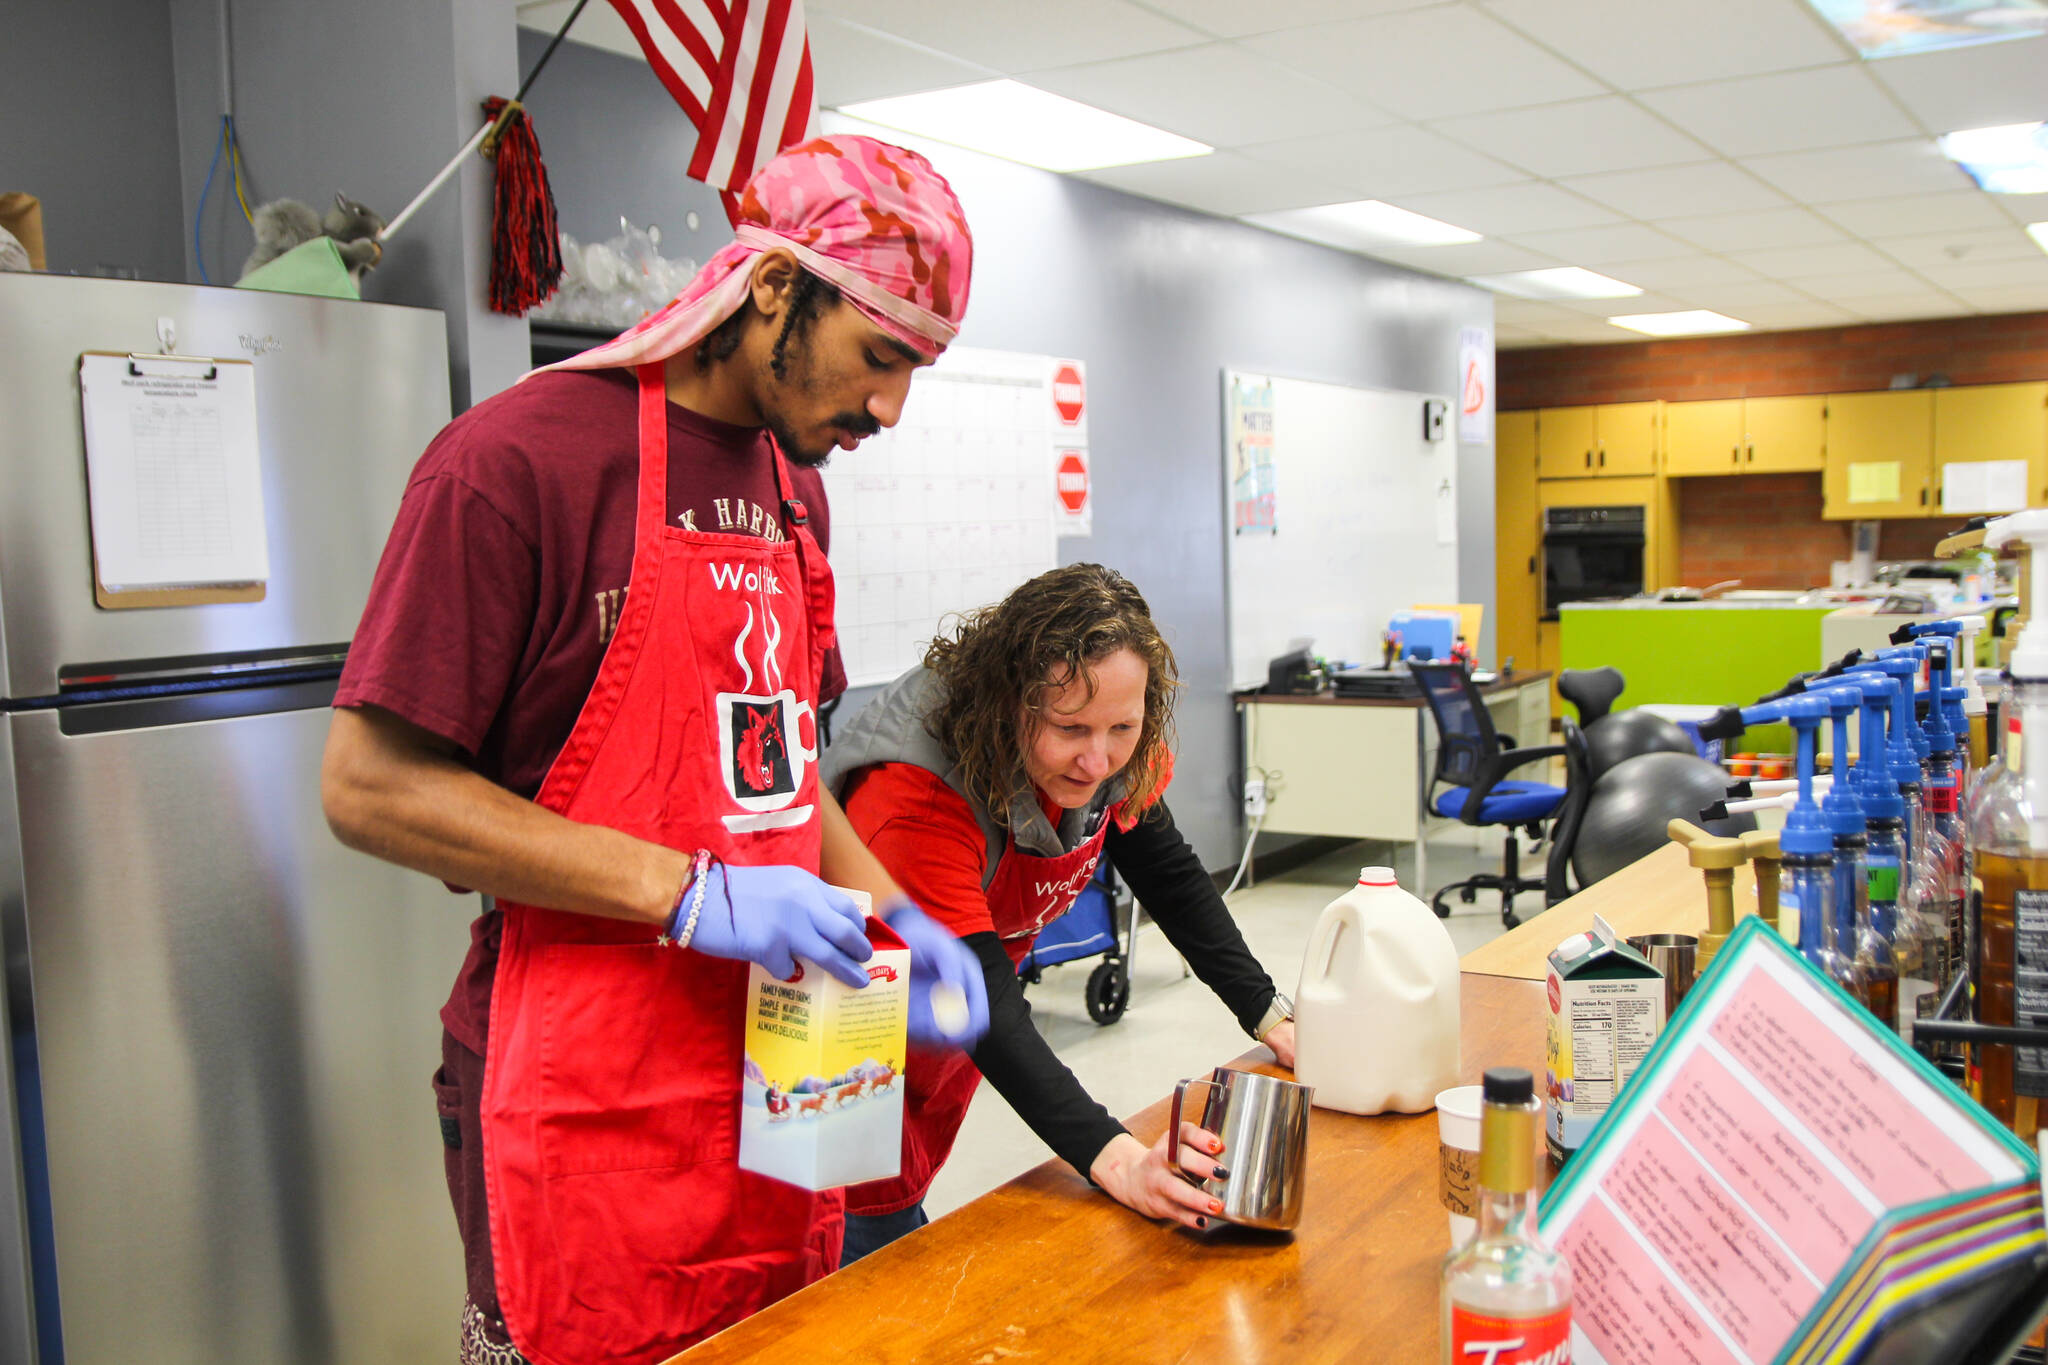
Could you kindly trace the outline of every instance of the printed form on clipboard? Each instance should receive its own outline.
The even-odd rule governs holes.
[[[269,569],[258,443],[254,367],[248,360],[90,352],[80,358],[80,383],[97,599],[103,607],[261,600]]]

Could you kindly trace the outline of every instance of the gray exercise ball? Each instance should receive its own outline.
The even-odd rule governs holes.
[[[1672,818],[1683,818],[1719,835],[1732,835],[1756,828],[1755,818],[1746,812],[1710,824],[1699,819],[1701,809],[1726,796],[1729,779],[1723,768],[1692,755],[1660,752],[1625,758],[1596,779],[1571,854],[1573,872],[1581,886],[1588,886],[1653,852],[1668,842],[1667,825]]]
[[[1584,728],[1591,774],[1596,780],[1604,773],[1626,759],[1640,755],[1662,752],[1697,756],[1697,748],[1684,730],[1665,718],[1641,709],[1629,709],[1610,713]]]

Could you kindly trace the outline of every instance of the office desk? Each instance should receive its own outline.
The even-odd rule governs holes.
[[[1415,843],[1417,887],[1427,887],[1425,835],[1431,818],[1426,802],[1436,754],[1436,729],[1422,698],[1370,699],[1240,693],[1234,699],[1242,716],[1245,767],[1268,776],[1268,811],[1260,831]],[[1497,730],[1523,747],[1549,743],[1549,671],[1521,671],[1480,686]],[[1535,764],[1511,776],[1519,780],[1545,780],[1544,768]]]
[[[1152,1224],[1092,1189],[1061,1161],[1051,1161],[675,1358],[675,1365],[766,1360],[1023,1364],[1286,1362],[1291,1365],[1434,1361],[1438,1355],[1439,1267],[1449,1247],[1446,1215],[1438,1200],[1437,1115],[1359,1117],[1316,1108],[1312,1111],[1302,1225],[1289,1235],[1220,1227],[1199,1235]],[[1544,997],[1541,983],[1467,974],[1462,983],[1463,1081],[1474,1084],[1488,1065],[1544,1066]],[[1148,1144],[1164,1129],[1168,1105],[1162,1100],[1126,1122]],[[1256,1063],[1262,1048],[1237,1060],[1240,1068],[1287,1074]]]

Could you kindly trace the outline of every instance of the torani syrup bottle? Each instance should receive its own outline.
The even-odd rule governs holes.
[[[1530,1071],[1519,1068],[1494,1068],[1484,1072],[1476,1229],[1472,1238],[1446,1258],[1442,1279],[1442,1360],[1445,1365],[1567,1365],[1571,1358],[1571,1274],[1568,1259],[1539,1241],[1534,1226],[1536,1167],[1541,1118]]]

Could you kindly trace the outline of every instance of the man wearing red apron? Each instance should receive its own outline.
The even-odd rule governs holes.
[[[448,1004],[438,1093],[449,1180],[469,1270],[460,1359],[567,1365],[661,1360],[835,1268],[839,1260],[843,1201],[738,1170],[742,1000],[749,962],[788,976],[799,956],[857,986],[871,951],[858,910],[828,883],[865,889],[912,951],[912,1038],[960,1047],[986,1026],[974,956],[907,902],[818,783],[815,706],[841,689],[818,463],[900,417],[912,370],[944,350],[965,307],[972,243],[946,182],[916,154],[862,137],[814,140],[771,162],[747,189],[737,234],[676,301],[621,337],[476,406],[435,439],[410,483],[338,692],[322,790],[330,821],[344,842],[492,897]],[[967,1019],[942,1028],[929,1003],[937,980],[964,993]]]
[[[990,1001],[990,1029],[969,1055],[913,1055],[905,1070],[906,1114],[900,1176],[849,1189],[846,1258],[854,1259],[923,1223],[921,1205],[984,1075],[1048,1146],[1118,1201],[1148,1216],[1201,1227],[1216,1201],[1169,1170],[1166,1142],[1178,1142],[1189,1169],[1224,1171],[1229,1158],[1215,1137],[1190,1124],[1147,1149],[1086,1093],[1033,1027],[1015,972],[1043,926],[1068,910],[1107,856],[1169,939],[1254,1038],[1266,1042],[1285,1066],[1294,1063],[1291,1007],[1247,948],[1206,871],[1175,827],[1162,799],[1170,778],[1175,662],[1141,595],[1124,577],[1098,565],[1076,564],[1041,574],[931,646],[924,666],[901,677],[843,727],[826,760],[826,780],[841,797],[853,826],[912,896],[978,952]]]

